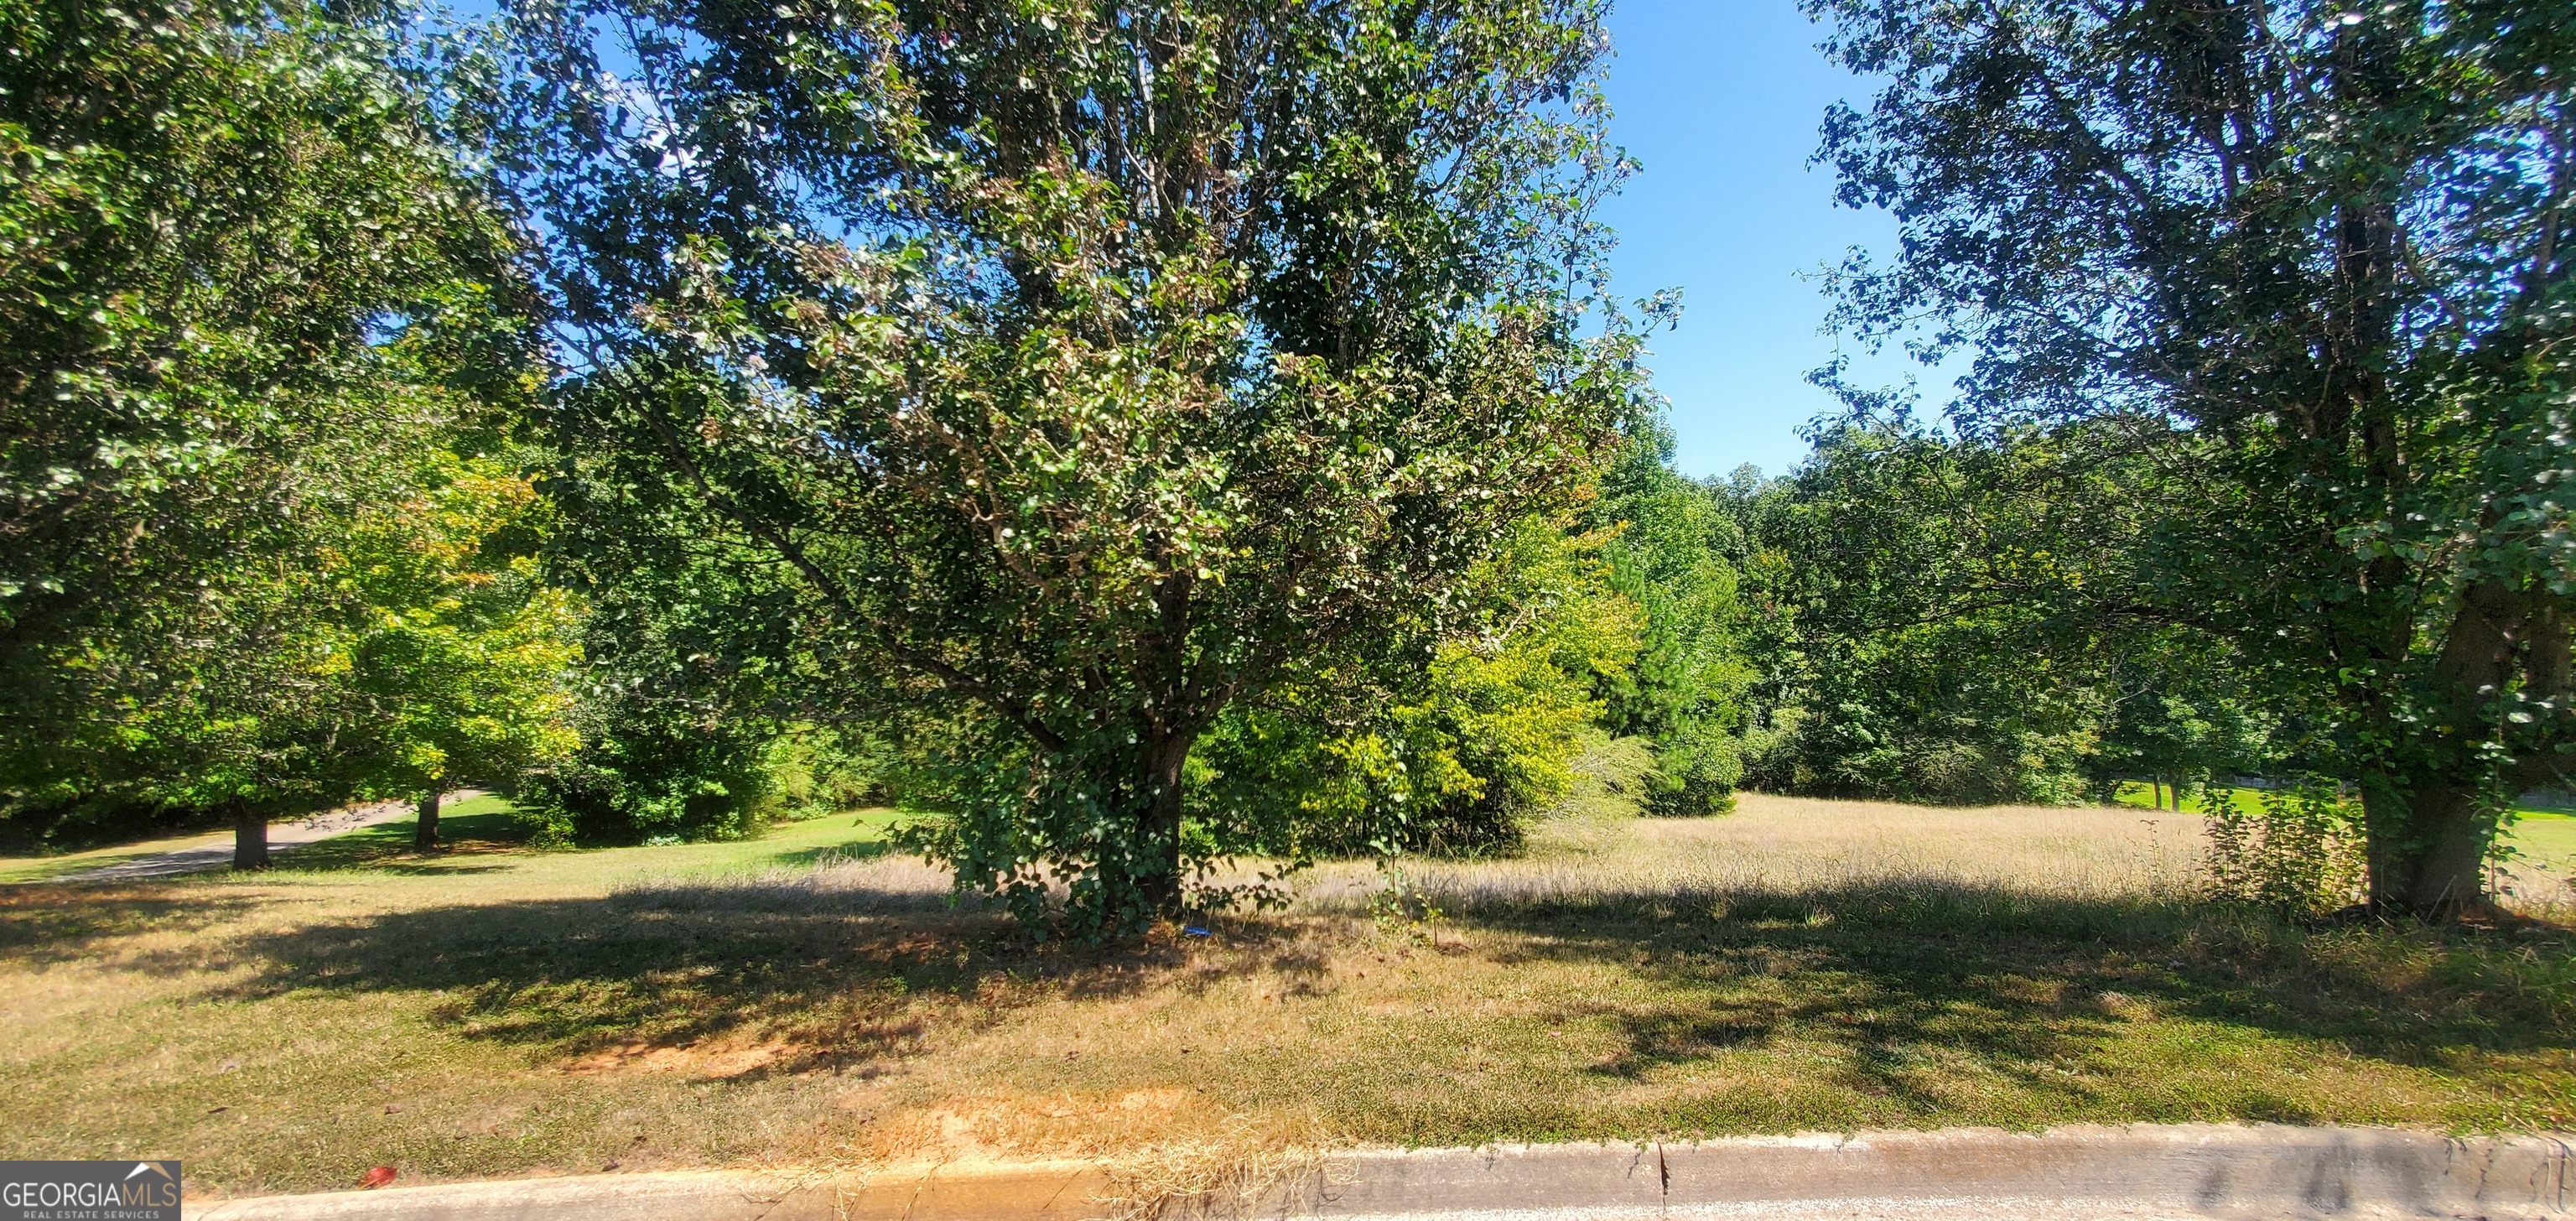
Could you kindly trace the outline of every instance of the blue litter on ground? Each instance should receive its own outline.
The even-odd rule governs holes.
[[[1207,929],[1195,926],[1184,926],[1182,932],[1186,935],[1204,937],[1211,935]]]

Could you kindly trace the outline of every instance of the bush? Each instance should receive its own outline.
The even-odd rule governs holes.
[[[741,839],[755,834],[774,788],[767,757],[773,735],[758,723],[712,718],[656,717],[632,706],[586,717],[582,744],[571,759],[526,778],[515,795],[515,812],[539,844],[584,846],[639,843],[664,837],[685,841]]]
[[[1603,677],[1635,666],[1643,620],[1637,604],[1605,584],[1597,534],[1567,532],[1559,523],[1534,521],[1524,524],[1505,556],[1478,573],[1477,592],[1491,602],[1485,615],[1410,665],[1388,662],[1274,691],[1260,706],[1240,707],[1220,722],[1193,752],[1189,786],[1192,815],[1223,850],[1302,859],[1321,856],[1488,855],[1518,850],[1528,823],[1567,796],[1577,780],[1576,762],[1601,738]],[[1230,835],[1229,828],[1282,827],[1265,838]]]
[[[896,786],[897,762],[894,749],[882,736],[870,731],[793,725],[773,739],[764,750],[762,765],[768,776],[769,801],[768,816],[776,820],[797,820],[820,817],[886,802]]]
[[[1754,784],[1766,789],[1820,796],[1957,805],[2023,804],[2065,805],[2085,802],[2096,735],[2095,694],[2086,688],[2052,688],[2041,681],[1988,682],[1973,673],[1943,672],[1938,661],[1917,665],[1910,658],[1838,679],[1850,698],[1774,713],[1775,731],[1756,741]]]
[[[1671,468],[1672,438],[1661,426],[1637,434],[1605,482],[1591,518],[1609,537],[1602,549],[1608,587],[1634,602],[1642,614],[1635,662],[1603,672],[1596,693],[1604,705],[1603,726],[1615,735],[1649,737],[1655,747],[1655,767],[1639,795],[1646,809],[1659,815],[1688,816],[1724,812],[1733,806],[1732,790],[1745,774],[1736,733],[1755,674],[1739,635],[1745,618],[1737,573],[1724,554],[1744,541],[1718,490],[1680,477]]]
[[[2331,782],[2312,780],[2296,787],[2262,792],[2258,810],[2248,813],[2227,799],[2202,803],[2213,811],[2208,820],[2208,888],[2214,898],[2258,905],[2294,915],[2315,915],[2361,901],[2366,867],[2357,804],[2339,796]]]
[[[1712,721],[1688,721],[1669,729],[1655,744],[1652,770],[1641,777],[1643,808],[1650,814],[1669,817],[1701,816],[1731,812],[1735,804],[1734,789],[1745,778],[1744,740]]]
[[[764,823],[822,816],[882,801],[894,769],[891,748],[877,735],[805,725],[781,725],[757,719],[651,715],[638,705],[588,716],[582,746],[571,760],[529,778],[517,793],[517,812],[540,843],[591,845],[728,840],[754,836]]]

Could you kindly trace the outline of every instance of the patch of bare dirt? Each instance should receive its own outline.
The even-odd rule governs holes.
[[[809,1057],[805,1049],[774,1039],[750,1044],[707,1042],[682,1046],[655,1045],[641,1041],[623,1043],[580,1058],[565,1066],[565,1071],[576,1074],[626,1073],[631,1072],[681,1074],[704,1080],[727,1080],[795,1064]]]

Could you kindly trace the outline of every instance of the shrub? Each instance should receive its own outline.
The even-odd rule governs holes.
[[[2362,899],[2365,863],[2357,804],[2339,796],[2330,782],[2311,781],[2295,787],[2263,792],[2256,811],[2244,811],[2231,801],[2205,802],[2213,811],[2208,820],[2208,889],[2213,897],[2303,915],[2335,910]]]
[[[1409,665],[1397,659],[1355,672],[1319,675],[1228,714],[1194,750],[1189,784],[1192,816],[1224,850],[1302,859],[1319,856],[1486,855],[1517,850],[1527,823],[1567,796],[1577,780],[1576,763],[1601,738],[1603,676],[1635,666],[1642,626],[1638,605],[1604,583],[1597,533],[1569,533],[1558,523],[1525,522],[1503,558],[1479,570],[1474,587],[1488,609]],[[1280,828],[1267,838],[1231,837],[1225,829],[1256,825]]]

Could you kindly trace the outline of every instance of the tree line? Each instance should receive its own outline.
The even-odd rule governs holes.
[[[1783,478],[1678,475],[1643,361],[1676,300],[1617,301],[1598,207],[1636,168],[1610,138],[1600,0],[514,3],[483,23],[357,6],[0,0],[0,390],[8,413],[0,472],[0,817],[17,837],[58,843],[160,820],[230,817],[254,867],[268,818],[355,798],[427,796],[419,840],[436,846],[435,793],[465,782],[504,786],[540,836],[571,842],[739,836],[788,811],[899,801],[910,842],[1039,925],[1097,937],[1230,897],[1212,871],[1229,858],[1502,851],[1586,776],[1660,814],[1723,812],[1736,786],[1943,801],[2085,801],[2117,775],[2264,771],[2354,786],[2375,902],[2433,914],[2468,908],[2510,795],[2562,779],[2569,750],[2568,356],[2569,35],[2522,4],[2025,3],[1813,5],[1834,55],[1884,86],[1823,128],[1845,201],[1895,213],[1903,250],[1832,275],[1833,322],[1858,340],[1976,358],[1943,420],[1824,370],[1851,406]]]

